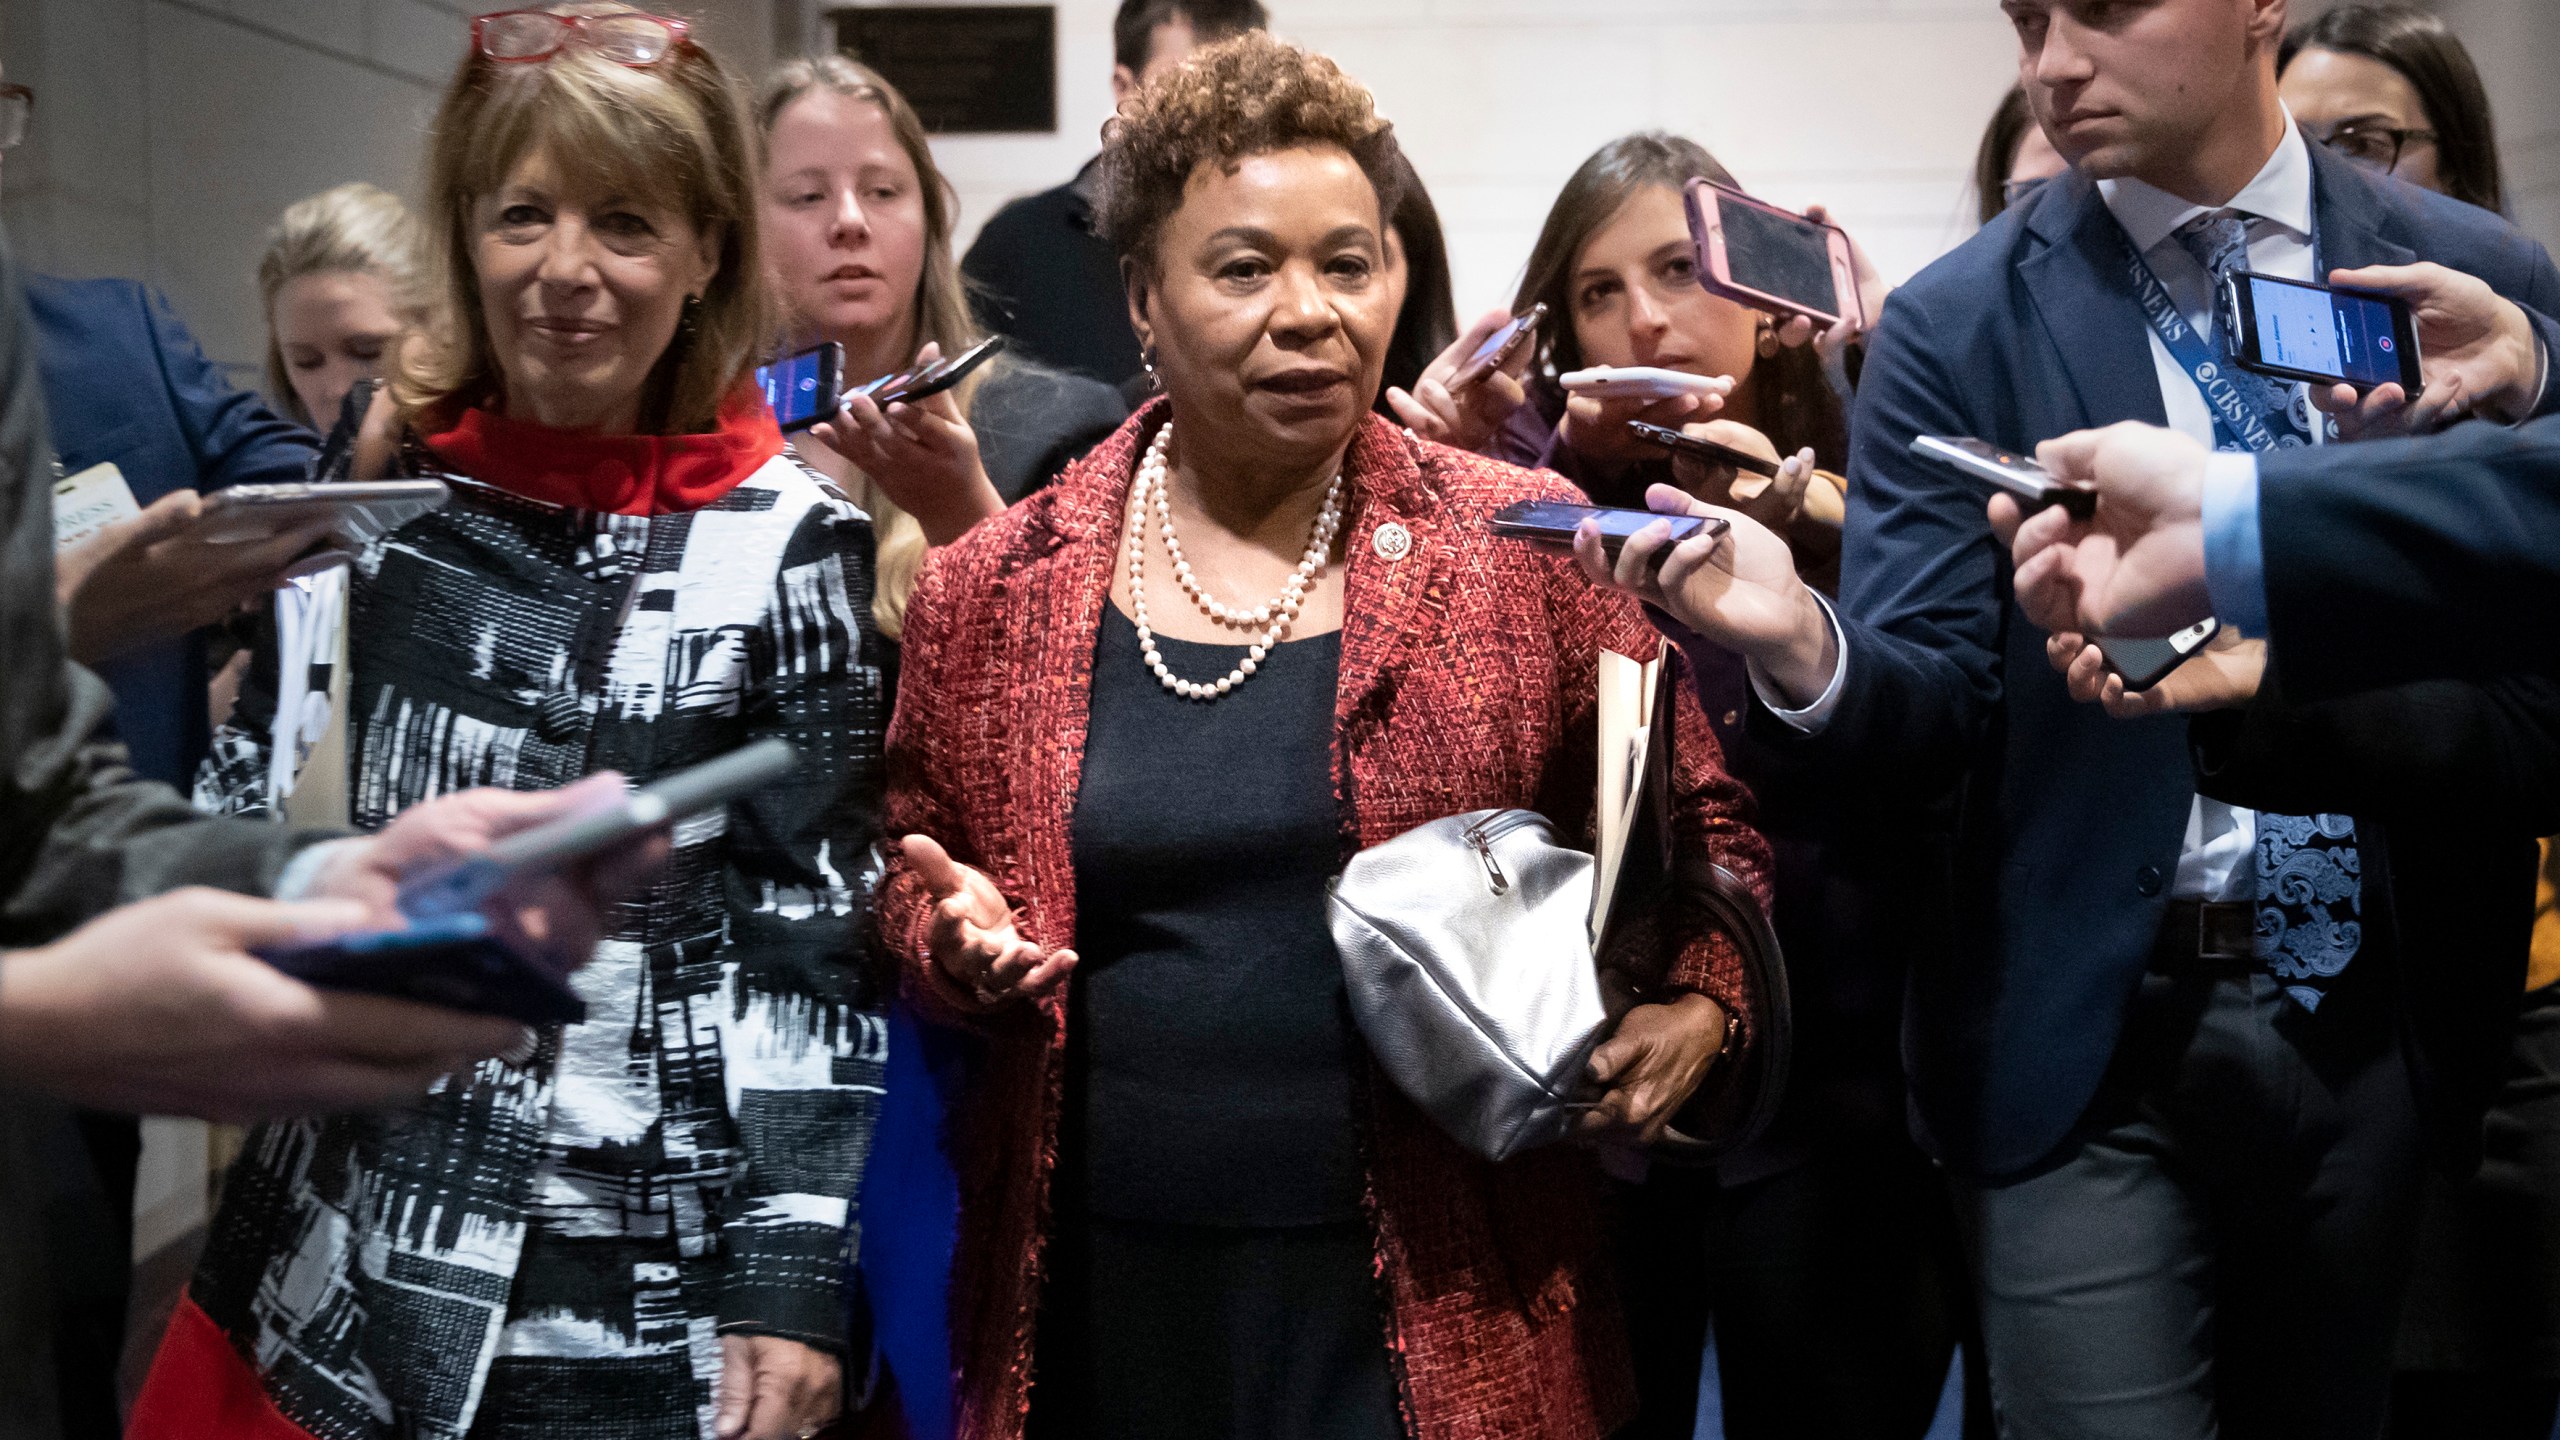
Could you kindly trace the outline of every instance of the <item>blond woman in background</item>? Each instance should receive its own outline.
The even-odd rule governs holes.
[[[957,198],[933,159],[922,124],[907,101],[879,74],[841,55],[787,61],[770,75],[754,107],[762,141],[762,206],[769,272],[786,316],[785,352],[829,340],[843,345],[848,389],[904,368],[924,353],[955,356],[979,341],[952,252]],[[1128,411],[1112,386],[1001,356],[949,391],[918,404],[881,408],[857,397],[837,424],[817,426],[797,448],[804,459],[840,483],[874,519],[879,536],[875,616],[884,635],[897,638],[924,553],[1044,484],[1116,428]]]

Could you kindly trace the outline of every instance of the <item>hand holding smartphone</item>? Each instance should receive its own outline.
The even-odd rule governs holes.
[[[785,741],[768,739],[662,779],[601,808],[567,816],[507,836],[479,855],[431,870],[402,884],[398,904],[409,925],[262,951],[261,958],[311,985],[381,994],[542,1025],[576,1023],[585,1017],[585,1004],[552,969],[518,952],[495,930],[483,908],[512,883],[589,859],[661,826],[744,797],[788,776],[799,757]]]
[[[2323,385],[2348,384],[2363,392],[2387,384],[2400,384],[2407,400],[2415,400],[2423,390],[2419,343],[2413,314],[2404,299],[2380,292],[2352,290],[2243,271],[2230,274],[2219,298],[2231,323],[2236,361],[2244,368],[2274,377]]]
[[[791,434],[834,419],[841,411],[843,348],[838,342],[824,342],[758,368],[755,376],[784,434]]]
[[[1772,478],[1779,476],[1781,464],[1755,454],[1680,430],[1643,421],[1628,421],[1627,426],[1630,433],[1646,443],[1677,454],[1685,454],[1708,464]]]
[[[1539,302],[1488,337],[1449,380],[1448,388],[1453,391],[1475,383],[1491,373],[1508,365],[1533,338],[1549,311],[1544,302]]]
[[[1676,545],[1701,535],[1721,535],[1730,525],[1719,517],[1663,514],[1643,509],[1600,507],[1551,501],[1521,500],[1504,507],[1489,522],[1494,533],[1551,548],[1570,549],[1584,521],[1597,521],[1604,551],[1614,562],[1628,539],[1656,522],[1668,522],[1670,539],[1654,553],[1653,564],[1658,569]]]
[[[2006,451],[1977,438],[1919,436],[1909,446],[1911,453],[1934,461],[2010,495],[2029,513],[2057,504],[2076,519],[2087,520],[2096,514],[2097,494],[2093,488],[2056,479],[2032,458]]]
[[[1735,188],[1701,178],[1691,180],[1683,192],[1701,284],[1711,292],[1747,306],[1780,316],[1802,315],[1827,328],[1847,317],[1866,325],[1853,250],[1845,231],[1760,201]]]

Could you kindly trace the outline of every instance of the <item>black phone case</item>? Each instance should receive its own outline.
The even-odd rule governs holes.
[[[2169,637],[2146,639],[2099,639],[2095,641],[2109,669],[2121,677],[2127,692],[2137,692],[2149,689],[2203,650],[2219,631],[2218,625],[2188,650],[2180,651]]]
[[[279,949],[262,956],[278,969],[315,987],[373,994],[510,1019],[532,1026],[580,1023],[586,1019],[587,1007],[568,986],[494,937],[485,937],[398,949],[351,949],[337,940]]]

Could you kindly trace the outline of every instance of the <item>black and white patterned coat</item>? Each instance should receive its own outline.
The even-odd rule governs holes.
[[[192,1294],[260,1375],[281,1412],[322,1440],[483,1436],[709,1437],[721,1332],[779,1335],[841,1350],[849,1209],[875,1118],[885,1043],[880,991],[861,961],[881,788],[884,646],[871,627],[873,528],[859,508],[786,452],[703,510],[649,518],[558,509],[452,475],[453,504],[374,541],[358,560],[350,601],[349,780],[355,824],[370,829],[417,801],[478,784],[544,790],[608,768],[641,782],[772,735],[804,757],[798,775],[678,830],[674,857],[646,894],[617,908],[595,960],[576,977],[590,1020],[546,1033],[525,1064],[487,1063],[398,1112],[262,1126],[231,1175]],[[201,791],[254,810],[265,783],[267,725],[246,715],[224,733]]]

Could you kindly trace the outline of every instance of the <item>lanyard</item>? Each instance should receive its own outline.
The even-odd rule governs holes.
[[[2279,440],[2257,409],[2248,402],[2203,337],[2198,336],[2121,225],[2115,227],[2126,270],[2146,319],[2178,365],[2187,372],[2208,405],[2219,450],[2265,452],[2278,448]]]

